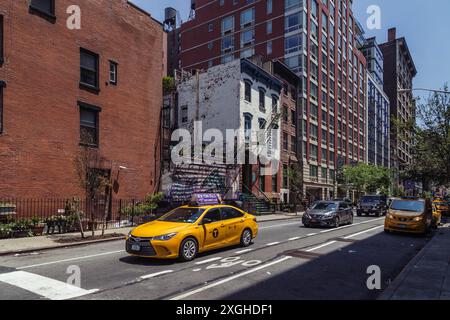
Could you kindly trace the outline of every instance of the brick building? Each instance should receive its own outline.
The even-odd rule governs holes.
[[[380,45],[380,48],[384,57],[384,90],[389,98],[390,102],[390,118],[406,123],[412,120],[415,121],[415,104],[412,92],[401,92],[398,90],[413,89],[413,80],[417,73],[413,58],[404,37],[397,38],[396,28],[392,28],[388,30],[388,41]],[[411,152],[413,136],[411,132],[407,132],[401,133],[396,126],[391,126],[390,135],[390,139],[391,167],[402,170],[411,162]],[[400,182],[398,178],[396,182]]]
[[[141,198],[157,188],[159,176],[159,123],[162,100],[162,79],[165,68],[164,54],[165,36],[162,26],[148,14],[126,0],[102,1],[76,0],[33,0],[29,1],[1,0],[0,8],[2,63],[0,67],[1,92],[0,115],[0,198],[12,197],[33,198],[82,196],[84,191],[80,186],[73,161],[83,148],[87,147],[100,161],[102,170],[109,173],[113,182],[113,198]],[[67,7],[77,5],[81,10],[81,29],[70,30],[66,25]]]
[[[353,0],[263,0],[255,1],[233,0],[192,0],[192,11],[190,20],[181,25],[180,35],[181,39],[180,68],[187,70],[203,69],[235,59],[258,55],[282,61],[301,78],[298,94],[297,126],[302,129],[302,138],[304,193],[316,199],[332,198],[337,195],[336,175],[344,165],[367,161],[366,131],[366,60],[360,50],[364,43],[363,30],[354,17],[352,10]]]

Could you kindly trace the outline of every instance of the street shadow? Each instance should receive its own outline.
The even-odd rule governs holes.
[[[224,300],[372,300],[377,298],[380,294],[427,242],[428,238],[399,234],[391,234],[379,233],[368,238],[355,242],[340,238],[330,238],[346,246],[329,253],[321,255],[320,250],[313,253],[306,252],[301,248],[280,253],[278,258],[287,255],[293,258],[255,273],[250,278],[257,279],[257,283],[220,298]],[[382,290],[368,290],[367,281],[370,275],[367,271],[369,266],[380,266]],[[286,264],[293,266],[286,270]],[[243,279],[243,283],[248,281]]]
[[[161,259],[140,257],[131,255],[121,258],[118,260],[124,263],[135,265],[148,266],[168,266],[178,264],[184,264],[189,262],[183,262],[178,259]],[[221,253],[223,254],[230,253],[228,252],[240,249],[242,250],[247,249],[237,245],[227,247],[213,250],[201,253],[199,253],[194,262],[200,260],[198,259],[206,258],[213,255]],[[250,246],[246,248],[250,248],[255,244],[252,242]]]

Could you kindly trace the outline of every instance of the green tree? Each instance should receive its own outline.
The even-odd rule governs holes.
[[[391,185],[391,180],[392,173],[388,168],[371,165],[369,164],[360,163],[355,166],[344,166],[342,176],[343,183],[346,189],[349,190],[354,189],[352,190],[360,191],[366,193],[374,193],[378,192],[387,193]]]
[[[412,163],[400,173],[403,178],[422,182],[425,191],[429,191],[432,184],[445,185],[450,186],[450,95],[436,92],[430,95],[426,102],[418,105],[416,111],[417,121],[413,121],[406,123],[394,122],[400,132],[413,132]],[[448,91],[448,86],[444,85],[444,91]]]

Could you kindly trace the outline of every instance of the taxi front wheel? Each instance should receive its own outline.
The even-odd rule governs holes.
[[[194,260],[197,255],[198,251],[198,245],[196,240],[192,238],[187,238],[185,239],[184,239],[182,243],[181,243],[179,255],[180,260],[185,262]]]
[[[249,229],[245,229],[242,234],[241,237],[241,246],[244,247],[248,247],[251,243],[252,238],[252,234],[250,230]]]

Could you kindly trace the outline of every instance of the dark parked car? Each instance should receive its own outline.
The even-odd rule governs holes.
[[[302,221],[305,227],[317,226],[324,227],[338,227],[345,224],[353,224],[353,212],[351,207],[347,203],[340,201],[320,201],[315,203],[311,208],[307,210],[303,216]]]
[[[358,216],[375,214],[378,217],[382,216],[387,214],[388,206],[388,200],[387,196],[375,195],[368,195],[364,196],[359,200],[357,208],[357,214]]]

